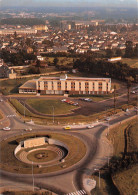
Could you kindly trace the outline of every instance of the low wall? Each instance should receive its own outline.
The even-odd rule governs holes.
[[[16,155],[19,151],[20,151],[22,147],[21,148],[21,143],[15,148],[14,153],[15,157]]]
[[[63,143],[57,140],[49,138],[48,141],[49,144],[52,144],[63,147],[67,150],[68,150],[68,147]]]

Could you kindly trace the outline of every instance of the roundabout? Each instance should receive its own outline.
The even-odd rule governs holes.
[[[1,149],[1,161],[0,165],[3,170],[14,173],[23,174],[31,174],[32,168],[32,162],[34,167],[34,174],[43,174],[56,172],[67,168],[72,167],[81,161],[85,157],[86,153],[86,147],[82,140],[81,141],[78,137],[62,133],[40,132],[38,133],[30,133],[9,138],[5,140],[1,141],[0,145]],[[7,151],[6,153],[3,151]]]

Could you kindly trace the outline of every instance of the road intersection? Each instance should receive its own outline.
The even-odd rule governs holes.
[[[91,194],[85,182],[84,182],[86,178],[90,178],[90,176],[94,173],[96,169],[98,170],[109,161],[113,153],[113,149],[112,145],[106,137],[109,129],[107,128],[126,119],[136,115],[136,111],[132,109],[129,113],[129,115],[123,112],[121,115],[115,115],[110,118],[110,121],[102,121],[90,124],[89,125],[95,126],[89,129],[88,130],[87,125],[73,125],[70,131],[66,131],[60,126],[40,126],[40,125],[24,123],[20,117],[10,105],[4,100],[1,105],[1,110],[4,114],[4,118],[0,122],[2,129],[6,119],[6,121],[11,129],[12,130],[7,132],[0,130],[0,141],[12,136],[28,133],[24,131],[27,128],[32,128],[33,132],[44,131],[51,131],[53,132],[67,134],[75,136],[82,140],[85,144],[87,148],[87,152],[84,158],[78,163],[68,168],[61,171],[50,173],[48,174],[34,175],[34,180],[36,188],[41,188],[48,189],[59,195],[66,194],[73,192],[76,193],[84,190],[87,194]],[[5,186],[4,185],[4,181],[8,181],[10,187],[11,186],[16,185],[25,187],[26,183],[31,189],[32,181],[32,176],[30,175],[17,174],[11,173],[1,170],[1,180],[2,181],[1,187]],[[12,117],[6,117],[10,115]]]

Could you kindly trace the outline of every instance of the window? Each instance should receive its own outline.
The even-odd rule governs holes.
[[[75,82],[71,82],[71,88],[75,88]]]

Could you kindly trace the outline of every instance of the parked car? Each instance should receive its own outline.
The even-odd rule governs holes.
[[[12,130],[11,129],[10,127],[4,127],[3,130],[8,131]]]
[[[67,100],[65,99],[60,100],[63,102],[64,102]]]
[[[78,106],[78,103],[77,102],[72,105],[77,106]]]
[[[93,101],[89,98],[85,98],[85,101],[90,102],[91,102]]]

